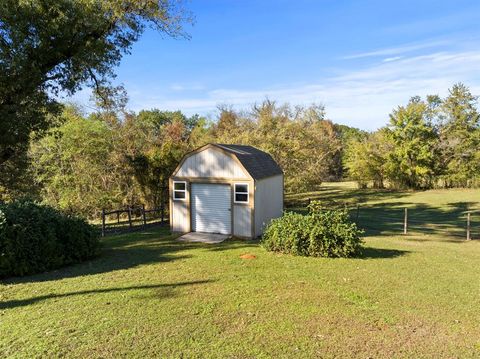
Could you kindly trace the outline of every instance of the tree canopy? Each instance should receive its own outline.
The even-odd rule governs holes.
[[[118,1],[96,0],[3,0],[0,5],[0,179],[12,166],[11,162],[17,162],[13,166],[19,169],[32,132],[41,133],[51,125],[49,114],[60,111],[57,100],[57,95],[74,93],[85,85],[92,86],[100,99],[105,98],[109,91],[109,81],[114,75],[114,68],[148,26],[168,36],[178,37],[186,36],[182,26],[191,19],[179,1],[131,0]]]

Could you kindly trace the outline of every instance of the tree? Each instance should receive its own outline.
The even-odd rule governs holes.
[[[66,107],[61,116],[63,124],[51,130],[44,136],[37,141],[33,142],[31,150],[32,165],[36,175],[36,179],[41,187],[41,192],[44,202],[58,208],[86,216],[92,217],[103,208],[115,206],[122,201],[123,193],[121,184],[116,177],[115,164],[111,159],[114,131],[104,122],[94,118],[88,119],[84,118],[79,110],[73,107]]]
[[[422,188],[430,188],[433,186],[436,173],[436,162],[437,156],[435,152],[438,139],[434,126],[425,118],[428,111],[428,104],[423,101],[418,97],[413,97],[406,106],[399,106],[390,116],[390,123],[386,130],[386,134],[390,139],[393,146],[392,151],[388,153],[386,165],[388,178],[396,187],[417,189]]]
[[[236,143],[255,146],[269,153],[279,163],[285,174],[285,185],[288,191],[297,191],[311,189],[318,185],[330,175],[334,157],[340,149],[340,143],[332,122],[325,119],[325,112],[323,106],[316,105],[291,107],[287,104],[279,105],[275,101],[266,100],[261,103],[254,105],[250,112],[240,113],[228,107],[222,107],[217,122],[212,129],[212,134],[216,142]]]
[[[141,111],[136,118],[132,118],[132,128],[135,135],[136,147],[132,153],[126,154],[127,161],[133,170],[134,177],[139,185],[145,202],[150,206],[157,208],[166,202],[168,191],[168,179],[181,159],[192,147],[192,140],[196,141],[199,139],[192,139],[190,135],[200,132],[205,122],[198,116],[187,117],[179,111],[162,111],[155,109],[148,111]]]
[[[456,84],[449,91],[449,95],[444,99],[439,107],[441,113],[439,122],[440,142],[439,147],[442,162],[441,165],[444,169],[442,177],[447,187],[456,186],[467,187],[478,183],[480,176],[480,115],[477,108],[477,96],[473,96],[468,88],[462,84]]]
[[[109,81],[114,75],[113,70],[124,54],[129,52],[133,43],[136,42],[147,26],[173,37],[186,36],[182,29],[182,25],[191,19],[178,1],[134,0],[115,1],[95,0],[3,0],[0,5],[0,182],[4,178],[4,174],[12,165],[19,166],[22,162],[17,160],[27,151],[29,139],[32,132],[36,132],[37,136],[51,125],[48,114],[60,111],[55,95],[74,93],[84,85],[92,86],[100,97],[109,91]]]
[[[345,166],[348,172],[350,179],[357,181],[360,188],[366,188],[369,182],[373,182],[373,188],[384,188],[386,176],[386,170],[385,166],[388,153],[393,149],[384,129],[375,132],[371,134],[350,140],[345,149]]]
[[[337,135],[341,142],[341,149],[335,157],[333,161],[334,162],[332,167],[331,174],[333,179],[338,180],[349,177],[347,166],[347,159],[346,152],[350,145],[351,144],[356,145],[356,143],[364,140],[368,138],[369,132],[345,125],[339,124],[334,124],[335,131]]]

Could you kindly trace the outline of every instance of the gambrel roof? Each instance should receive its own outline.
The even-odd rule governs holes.
[[[283,174],[283,171],[271,156],[271,155],[252,146],[246,145],[224,144],[212,144],[212,145],[220,148],[236,156],[243,166],[253,179],[260,179],[276,175]]]
[[[283,172],[281,168],[269,154],[254,147],[246,145],[222,144],[211,143],[201,147],[185,155],[173,173],[172,177],[176,175],[184,162],[191,156],[201,152],[209,148],[214,148],[230,157],[235,158],[236,162],[239,163],[252,179],[257,180],[283,174]]]

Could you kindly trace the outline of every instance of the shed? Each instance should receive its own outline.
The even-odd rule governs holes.
[[[281,217],[283,211],[284,189],[284,181],[283,172],[280,167],[268,153],[251,146],[227,144],[208,144],[185,155],[169,179],[170,195],[170,224],[172,232],[199,232],[229,234],[239,237],[248,238],[254,238],[262,235],[265,227],[273,218]]]

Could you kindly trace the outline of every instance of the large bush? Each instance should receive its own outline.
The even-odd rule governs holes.
[[[362,231],[357,228],[356,224],[351,221],[346,210],[322,210],[319,203],[315,201],[309,207],[309,214],[305,215],[287,212],[281,217],[273,220],[266,229],[262,240],[262,244],[267,250],[303,256],[332,257],[348,257],[356,254],[360,250],[362,242],[360,236]]]
[[[67,215],[47,206],[43,206],[27,201],[20,201],[7,204],[0,204],[0,278],[10,276],[32,274],[74,263],[80,262],[95,256],[98,252],[99,245],[98,234],[95,228],[82,219]]]

